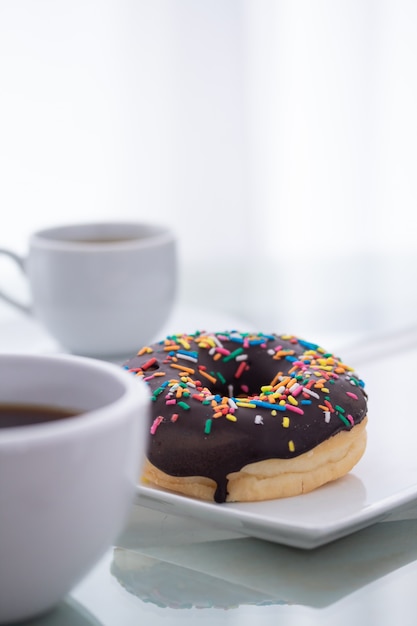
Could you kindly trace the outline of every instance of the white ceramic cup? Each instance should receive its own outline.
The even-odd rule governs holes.
[[[28,278],[32,304],[28,307],[1,290],[0,297],[23,310],[33,313],[63,348],[72,353],[98,357],[126,355],[155,338],[169,317],[175,300],[177,273],[176,237],[170,229],[155,224],[135,222],[127,223],[107,222],[59,226],[39,231],[30,237],[28,256],[23,258],[11,250],[0,248],[0,254],[6,255],[18,264]]]
[[[0,355],[0,404],[24,404],[70,408],[84,412],[79,416],[31,425],[0,428],[0,624],[7,624],[39,614],[54,606],[89,570],[117,537],[125,525],[146,451],[150,397],[145,384],[119,366],[86,357],[70,355]]]

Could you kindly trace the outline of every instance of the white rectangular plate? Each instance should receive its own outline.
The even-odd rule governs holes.
[[[141,505],[179,516],[189,516],[241,534],[306,549],[314,548],[344,536],[378,521],[399,509],[417,501],[417,417],[413,403],[415,382],[417,378],[417,350],[409,350],[379,358],[377,362],[364,363],[358,372],[365,382],[369,398],[368,446],[364,456],[350,474],[311,493],[297,497],[254,503],[232,503],[218,504],[199,501],[149,486],[138,485],[136,502]],[[401,377],[401,383],[393,383]]]

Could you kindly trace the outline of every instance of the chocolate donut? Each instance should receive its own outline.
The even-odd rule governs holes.
[[[125,368],[146,381],[152,391],[152,405],[147,463],[144,472],[144,480],[171,490],[206,500],[225,501],[253,501],[298,495],[312,490],[349,472],[362,456],[366,446],[367,398],[363,383],[349,366],[319,346],[291,335],[282,335],[228,331],[214,333],[200,332],[170,336],[155,344],[141,348],[137,354],[125,364]]]

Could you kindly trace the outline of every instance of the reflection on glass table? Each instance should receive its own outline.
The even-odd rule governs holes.
[[[398,611],[402,618],[397,623],[409,626],[416,623],[417,599],[413,591],[417,574],[417,508],[412,508],[388,519],[330,544],[308,551],[241,536],[211,526],[198,521],[166,514],[135,506],[129,524],[114,547],[85,581],[71,594],[100,620],[103,626],[134,626],[143,620],[147,624],[176,626],[189,619],[207,620],[207,624],[239,623],[271,626],[277,623],[300,626],[320,625],[345,626],[358,623],[392,626],[392,610]]]
[[[152,535],[158,545],[147,545],[152,537],[146,535],[146,522],[138,511],[114,549],[110,569],[112,576],[129,592],[145,602],[176,609],[197,608],[231,608],[241,605],[301,605],[318,608],[329,606],[372,582],[417,559],[417,519],[407,519],[380,523],[320,548],[308,552],[247,537],[199,541],[192,537],[192,526],[189,522],[185,524],[190,534],[188,543],[170,541],[165,546],[163,538],[173,531],[174,524],[163,514],[156,514],[152,519]],[[187,538],[184,530],[183,541]]]

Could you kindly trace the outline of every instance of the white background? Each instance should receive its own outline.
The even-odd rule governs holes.
[[[24,252],[29,233],[48,224],[97,219],[137,218],[167,223],[176,230],[180,243],[181,279],[179,298],[183,304],[238,314],[257,329],[305,335],[323,331],[382,332],[414,324],[417,312],[415,215],[417,194],[417,4],[411,0],[71,0],[0,0],[0,246]],[[5,259],[0,259],[0,278],[12,271]]]

